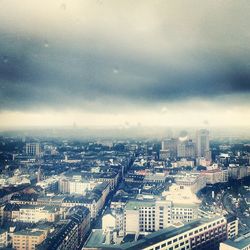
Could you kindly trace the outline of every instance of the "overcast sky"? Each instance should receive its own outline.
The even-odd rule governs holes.
[[[183,1],[153,0],[149,1],[145,0],[70,0],[66,1],[52,0],[0,0],[0,122],[2,127],[25,126],[67,126],[75,123],[80,126],[125,126],[150,125],[169,126],[177,125],[188,126],[250,126],[250,4],[248,0],[227,1],[215,0],[206,1],[194,0]]]

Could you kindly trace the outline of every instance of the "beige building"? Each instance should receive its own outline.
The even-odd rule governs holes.
[[[17,232],[16,231],[13,235],[12,242],[13,240],[13,248],[17,250],[22,250],[24,249],[29,250],[36,249],[37,244],[38,245],[46,239],[47,234],[45,231],[41,230],[35,230],[28,229]]]
[[[171,186],[169,191],[163,192],[162,197],[157,199],[133,200],[129,201],[126,205],[125,209],[124,222],[124,230],[125,234],[133,233],[137,234],[141,232],[151,232],[159,230],[170,226],[174,224],[181,223],[189,222],[193,220],[198,218],[198,214],[200,202],[196,196],[189,187],[184,187],[175,184]]]
[[[183,174],[176,176],[175,181],[177,185],[185,187],[190,187],[193,193],[197,193],[200,190],[206,186],[206,178],[199,173],[193,173],[189,174],[185,173],[186,174]]]
[[[0,229],[0,248],[4,248],[7,247],[8,243],[8,234],[6,230]]]
[[[202,171],[201,175],[205,177],[206,179],[206,183],[208,184],[212,184],[228,182],[228,170],[216,169],[211,169],[213,170]]]
[[[19,217],[16,217],[16,220],[24,222],[32,223],[36,223],[40,221],[44,221],[53,222],[58,219],[58,218],[60,214],[60,209],[57,207],[53,206],[40,206],[28,205],[24,205],[20,208],[19,213]]]

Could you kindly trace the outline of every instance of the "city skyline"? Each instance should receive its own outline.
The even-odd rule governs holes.
[[[54,126],[59,127],[76,125],[80,127],[85,126],[123,127],[144,126],[175,126],[248,127],[250,123],[249,83],[250,33],[248,26],[250,22],[249,12],[250,6],[246,1],[217,1],[201,2],[192,0],[187,2],[177,1],[69,1],[10,1],[2,0],[0,11],[0,114],[1,128]]]

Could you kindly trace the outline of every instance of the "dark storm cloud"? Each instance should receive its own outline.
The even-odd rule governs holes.
[[[169,20],[163,22],[157,29],[163,41],[162,53],[154,53],[152,44],[157,48],[158,42],[154,42],[154,34],[149,33],[152,41],[142,40],[129,34],[125,36],[127,40],[113,48],[112,33],[108,34],[110,40],[101,39],[102,35],[94,36],[90,39],[88,34],[81,36],[60,42],[50,35],[43,35],[39,30],[28,35],[18,30],[11,33],[5,30],[0,32],[0,105],[2,110],[7,109],[17,110],[43,108],[65,108],[69,107],[103,109],[105,105],[114,105],[119,104],[123,106],[130,102],[145,105],[151,105],[159,102],[169,102],[197,98],[211,99],[226,95],[234,95],[250,93],[250,55],[248,45],[250,38],[244,27],[247,18],[243,12],[242,17],[246,19],[237,19],[232,8],[228,16],[221,10],[223,18],[219,17],[220,12],[213,6],[215,23],[209,11],[204,18],[199,17],[198,25],[192,23],[187,26],[183,20],[174,20],[178,24],[170,29]],[[180,36],[175,28],[177,26],[184,35]],[[231,17],[233,17],[234,23],[229,27]],[[191,46],[189,42],[189,32],[191,37]],[[245,8],[238,6],[238,11]],[[119,35],[114,32],[114,38]],[[65,11],[69,11],[68,5]],[[236,25],[242,22],[242,26]],[[144,48],[141,53],[140,47]],[[218,22],[218,29],[215,27]],[[209,16],[208,21],[204,21]]]
[[[80,105],[88,101],[96,100],[98,104],[102,104],[102,99],[111,102],[120,98],[126,103],[131,101],[146,104],[147,102],[170,101],[196,97],[215,97],[220,95],[250,92],[250,87],[249,81],[250,77],[248,66],[233,60],[235,58],[227,58],[218,62],[212,57],[203,59],[202,55],[195,61],[193,69],[179,69],[168,64],[162,65],[154,65],[149,62],[145,62],[139,59],[131,59],[124,56],[110,56],[106,54],[99,54],[92,51],[67,51],[67,48],[53,48],[53,43],[48,45],[40,41],[5,36],[5,39],[1,39],[1,46],[0,53],[2,59],[0,65],[1,99],[1,107],[16,109],[51,106],[56,108],[60,107]]]

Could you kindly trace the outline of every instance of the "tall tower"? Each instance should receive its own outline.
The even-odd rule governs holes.
[[[196,143],[197,157],[201,157],[208,158],[209,153],[210,152],[209,143],[209,131],[205,129],[201,129],[197,131],[196,138]],[[206,159],[208,160],[210,159]]]

